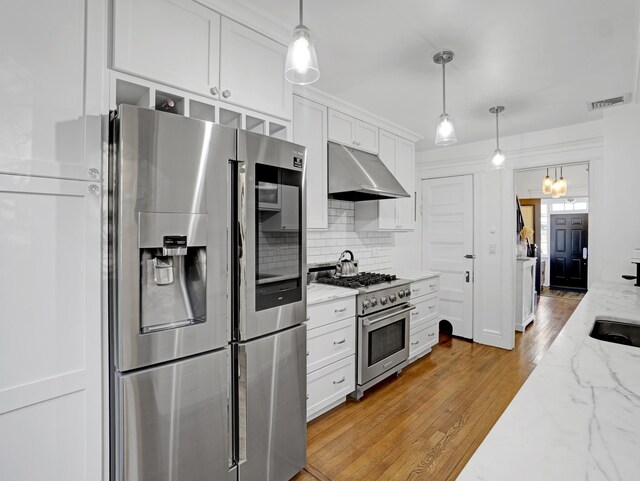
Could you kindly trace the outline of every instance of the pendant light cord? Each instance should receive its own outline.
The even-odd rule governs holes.
[[[443,62],[442,65],[442,73],[443,83],[442,87],[443,91],[443,114],[446,114],[446,95],[445,68],[445,62]]]
[[[300,18],[299,25],[303,25],[303,0],[300,0],[299,5],[299,12]]]
[[[496,146],[498,151],[499,149],[499,133],[498,122],[498,118],[499,114],[497,110],[496,111]]]

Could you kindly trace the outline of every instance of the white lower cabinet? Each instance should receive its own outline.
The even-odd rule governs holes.
[[[308,421],[344,402],[345,397],[355,390],[356,348],[356,326],[354,297],[309,306],[308,311],[309,318],[307,336],[307,417]]]
[[[409,362],[412,362],[425,355],[431,352],[431,348],[438,343],[439,325],[441,318],[439,310],[439,276],[429,278],[416,281],[411,283],[411,302],[416,308],[411,311],[410,332],[410,345]]]

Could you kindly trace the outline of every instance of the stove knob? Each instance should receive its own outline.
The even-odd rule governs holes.
[[[399,289],[398,295],[401,299],[405,297],[405,292],[402,288],[400,291]]]
[[[375,307],[378,303],[378,302],[377,298],[373,297],[370,301],[371,307]]]
[[[364,301],[363,299],[362,306],[363,310],[367,310],[370,306],[370,304],[369,300],[365,299]]]
[[[380,300],[381,305],[386,305],[388,301],[387,302],[387,297],[385,296],[383,296]]]
[[[395,302],[397,298],[395,294],[391,294],[389,297],[390,302]]]
[[[408,288],[404,290],[405,294],[405,295],[407,298],[410,297],[411,293],[410,288],[409,290]]]

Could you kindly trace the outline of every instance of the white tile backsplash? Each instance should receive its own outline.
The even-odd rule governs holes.
[[[351,250],[359,263],[360,272],[387,270],[392,269],[392,252],[394,245],[394,232],[355,232],[354,203],[345,201],[329,199],[328,230],[319,231],[313,230],[307,230],[307,262],[311,264],[337,261],[339,255],[346,249]]]

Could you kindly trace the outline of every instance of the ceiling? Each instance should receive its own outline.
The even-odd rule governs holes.
[[[501,104],[507,107],[501,119],[501,135],[512,135],[599,119],[602,112],[587,112],[587,102],[635,91],[638,57],[638,28],[640,4],[637,0],[487,0],[481,1],[443,0],[306,0],[304,21],[315,37],[322,76],[315,87],[417,132],[425,137],[418,149],[434,148],[435,125],[442,108],[441,68],[432,62],[432,54],[443,49],[452,49],[456,56],[447,69],[447,111],[452,116],[460,143],[492,138],[495,134],[494,120],[487,110],[493,105]],[[298,2],[294,0],[242,0],[292,29],[298,18]]]

